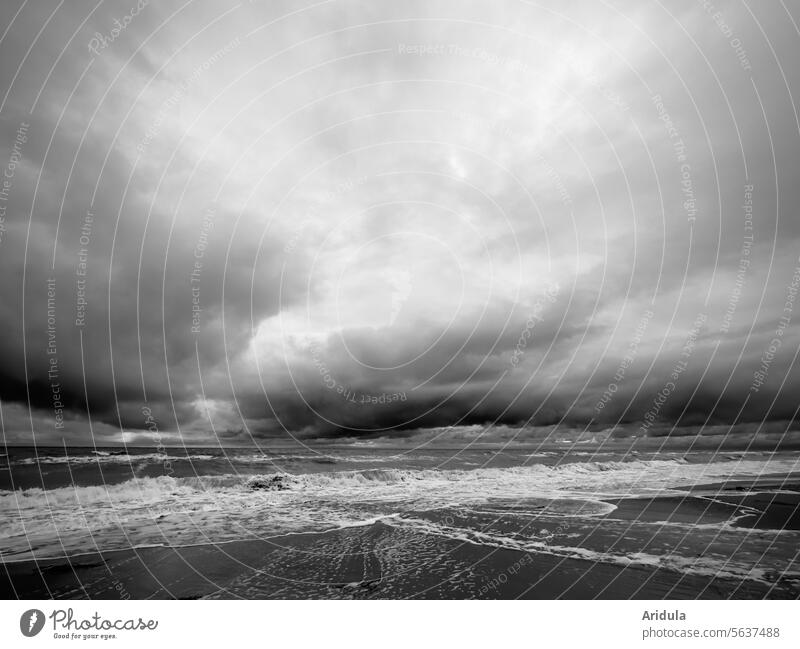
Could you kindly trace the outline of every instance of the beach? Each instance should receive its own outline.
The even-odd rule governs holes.
[[[458,541],[394,528],[376,522],[368,527],[280,537],[267,541],[250,541],[179,548],[148,548],[78,556],[68,560],[8,564],[0,581],[2,597],[121,599],[216,599],[223,598],[268,599],[656,599],[797,598],[797,584],[696,574],[644,565],[623,566],[589,560],[562,558],[545,553],[530,553]]]
[[[27,485],[0,491],[0,507],[6,522],[0,534],[1,597],[112,598],[572,598],[797,598],[800,594],[798,503],[800,492],[797,452],[724,455],[669,453],[631,454],[520,449],[454,451],[450,450],[330,449],[323,453],[193,449],[171,450],[171,475],[164,474],[164,455],[150,449],[87,451],[32,457],[29,450],[9,456],[6,480]]]

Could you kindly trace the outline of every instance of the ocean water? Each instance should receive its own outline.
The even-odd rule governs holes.
[[[0,473],[0,558],[6,563],[130,548],[216,544],[377,525],[468,544],[624,566],[649,565],[683,573],[745,579],[795,588],[800,582],[797,554],[800,542],[797,520],[799,453],[739,452],[733,454],[681,453],[626,454],[617,452],[467,449],[399,449],[350,446],[308,449],[110,448],[7,448]]]

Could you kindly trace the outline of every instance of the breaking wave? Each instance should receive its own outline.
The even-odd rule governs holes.
[[[720,480],[796,470],[796,459],[727,461],[709,464],[690,464],[680,460],[645,460],[601,462],[577,462],[553,466],[537,465],[520,467],[447,470],[387,468],[306,474],[270,473],[255,477],[231,474],[194,477],[145,477],[110,485],[0,491],[0,516],[5,521],[0,531],[0,555],[6,558],[29,558],[35,555],[59,554],[86,546],[87,534],[102,549],[129,547],[133,544],[179,544],[222,541],[301,531],[316,531],[359,524],[380,517],[444,507],[473,507],[495,502],[547,499],[554,503],[547,515],[601,515],[609,505],[596,503],[604,498],[659,494],[670,488],[683,488]],[[591,502],[594,514],[585,507]]]
[[[168,476],[138,478],[114,485],[74,486],[45,490],[38,488],[0,492],[0,512],[12,501],[21,507],[73,502],[86,505],[102,500],[113,502],[158,500],[167,497],[251,495],[253,491],[272,491],[267,483],[281,484],[277,491],[288,491],[317,496],[334,496],[338,493],[362,489],[367,499],[375,488],[390,490],[396,487],[401,495],[430,490],[432,499],[442,493],[466,495],[470,501],[492,496],[520,497],[559,492],[593,493],[622,497],[648,494],[679,486],[686,487],[721,479],[755,477],[769,473],[795,471],[798,467],[797,461],[788,459],[727,461],[709,464],[690,464],[681,459],[595,462],[577,462],[552,466],[541,465],[501,468],[456,469],[450,470],[385,468],[301,474],[279,472],[253,476],[230,474],[176,478]]]

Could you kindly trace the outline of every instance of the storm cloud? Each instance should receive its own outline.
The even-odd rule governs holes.
[[[117,0],[96,5],[5,2],[0,9],[0,130],[0,274],[0,400],[7,443],[231,443],[316,437],[348,439],[378,435],[403,439],[437,427],[493,425],[636,430],[656,437],[677,427],[717,435],[725,424],[775,432],[797,416],[799,390],[797,289],[800,285],[800,124],[793,97],[800,91],[798,11],[779,5],[640,4],[623,9],[591,3],[337,2],[172,3]]]

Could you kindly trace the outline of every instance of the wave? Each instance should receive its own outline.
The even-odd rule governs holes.
[[[172,455],[155,453],[143,454],[134,454],[96,451],[92,451],[90,455],[68,456],[43,456],[18,459],[10,462],[11,466],[26,466],[72,464],[133,464],[143,462],[163,462],[168,461],[173,462],[181,460],[188,461],[194,460],[196,461],[218,459],[224,459],[209,455],[176,456]]]
[[[112,485],[0,491],[0,552],[5,556],[29,556],[31,552],[58,551],[66,547],[84,550],[88,537],[105,549],[152,543],[180,544],[229,540],[249,534],[258,535],[321,530],[400,513],[456,506],[468,508],[479,504],[493,506],[498,501],[523,501],[538,498],[556,503],[546,515],[590,515],[585,503],[615,497],[652,496],[669,489],[686,488],[721,480],[797,470],[797,459],[728,461],[703,465],[675,459],[572,463],[553,466],[536,465],[520,467],[447,470],[385,468],[321,473],[270,473],[255,477],[232,474],[180,478],[168,476],[138,478]],[[590,505],[602,515],[605,505]]]
[[[285,476],[281,487],[296,490],[310,490],[381,485],[400,485],[450,488],[456,484],[480,493],[480,486],[513,490],[520,488],[527,494],[536,489],[546,492],[569,490],[586,491],[598,490],[608,496],[629,497],[639,495],[650,495],[654,492],[679,486],[689,488],[717,480],[758,477],[767,473],[787,473],[800,469],[800,460],[790,459],[729,461],[707,464],[691,464],[681,458],[665,460],[644,460],[589,462],[573,462],[556,465],[541,464],[501,468],[456,469],[451,470],[382,468],[296,475],[289,473],[255,476],[256,480],[278,475]]]
[[[179,455],[155,452],[151,453],[131,454],[124,451],[91,451],[90,454],[69,456],[65,455],[46,455],[16,459],[9,462],[11,466],[62,465],[110,464],[138,464],[145,462],[156,464],[166,462],[207,462],[216,461],[220,463],[239,464],[269,464],[292,463],[334,464],[343,463],[386,463],[398,460],[394,456],[367,456],[351,455],[339,456],[320,454],[287,454],[279,455],[255,454],[197,454]],[[434,457],[428,458],[418,458],[414,459],[438,459]]]
[[[70,499],[89,503],[97,497],[113,497],[120,494],[138,498],[154,490],[170,495],[205,493],[209,495],[223,494],[232,489],[238,492],[271,490],[266,484],[278,477],[273,484],[281,484],[277,489],[316,495],[367,487],[404,487],[407,492],[416,488],[433,490],[438,487],[446,491],[459,490],[478,498],[493,492],[508,497],[520,496],[527,497],[534,493],[577,492],[591,492],[618,497],[646,495],[676,487],[689,488],[716,480],[753,478],[770,473],[788,473],[800,469],[800,461],[792,459],[726,461],[708,464],[689,464],[684,459],[593,462],[574,462],[557,465],[531,465],[515,467],[440,470],[434,469],[377,468],[319,473],[294,473],[282,471],[257,476],[230,474],[176,478],[168,476],[137,478],[115,485],[74,486],[45,490],[39,488],[11,491],[0,491],[0,501],[11,497],[25,502],[29,499]]]
[[[90,455],[68,456],[44,456],[14,460],[9,464],[16,466],[54,465],[109,464],[138,464],[144,462],[156,463],[167,462],[199,462],[218,461],[224,463],[272,463],[298,461],[305,461],[332,464],[337,462],[336,458],[323,456],[278,456],[248,455],[244,456],[228,455],[195,454],[187,455],[173,455],[162,453],[136,454],[94,451]]]

